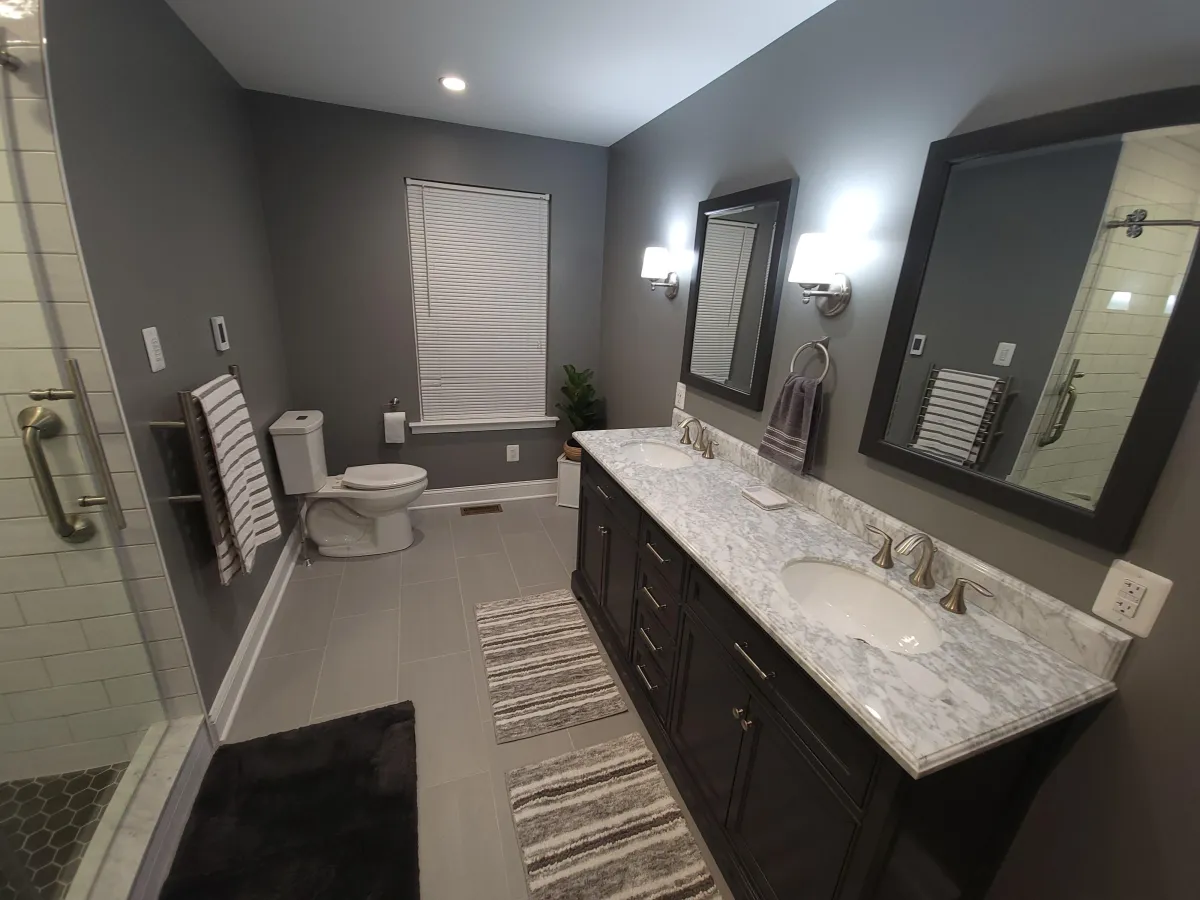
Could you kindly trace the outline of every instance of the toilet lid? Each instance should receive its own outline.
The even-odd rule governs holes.
[[[380,490],[405,486],[427,478],[427,471],[419,467],[405,464],[374,464],[376,465],[355,466],[347,468],[342,478],[343,485],[347,487],[366,490]]]

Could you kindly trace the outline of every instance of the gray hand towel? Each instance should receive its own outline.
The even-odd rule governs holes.
[[[799,474],[807,473],[811,469],[812,447],[817,433],[822,404],[822,387],[818,379],[791,374],[782,387],[759,448],[759,455]]]

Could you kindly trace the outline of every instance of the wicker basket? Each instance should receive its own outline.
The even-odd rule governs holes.
[[[569,460],[574,462],[578,462],[581,460],[582,452],[582,448],[578,446],[571,446],[568,442],[564,442],[563,447],[564,456]]]

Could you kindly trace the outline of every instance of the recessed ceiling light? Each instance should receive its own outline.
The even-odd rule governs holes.
[[[467,86],[465,80],[457,76],[447,75],[439,79],[440,84],[446,89],[453,92],[460,92],[465,90]]]

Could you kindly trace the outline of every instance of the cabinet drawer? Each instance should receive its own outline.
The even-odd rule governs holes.
[[[643,516],[639,533],[639,550],[643,563],[655,569],[674,592],[678,593],[682,591],[685,562],[685,555],[676,543],[648,516]]]
[[[680,605],[677,591],[673,590],[653,566],[643,561],[639,568],[636,594],[639,605],[656,618],[669,636],[673,639],[676,633]]]
[[[642,692],[650,701],[660,721],[665,723],[668,704],[668,679],[644,643],[639,639],[634,644],[632,657],[635,677]]]
[[[637,531],[640,514],[640,508],[601,466],[585,454],[582,459],[582,477],[590,480],[596,491],[613,514],[615,521],[632,533]]]
[[[672,671],[675,653],[675,642],[672,633],[667,632],[655,614],[650,611],[651,604],[645,600],[645,596],[638,596],[634,626],[633,640],[643,648],[658,664],[663,673],[668,674]]]
[[[786,718],[806,745],[857,804],[863,802],[879,751],[873,739],[812,680],[793,659],[697,567],[693,566],[687,596],[688,603],[699,607],[710,620],[737,664]]]

